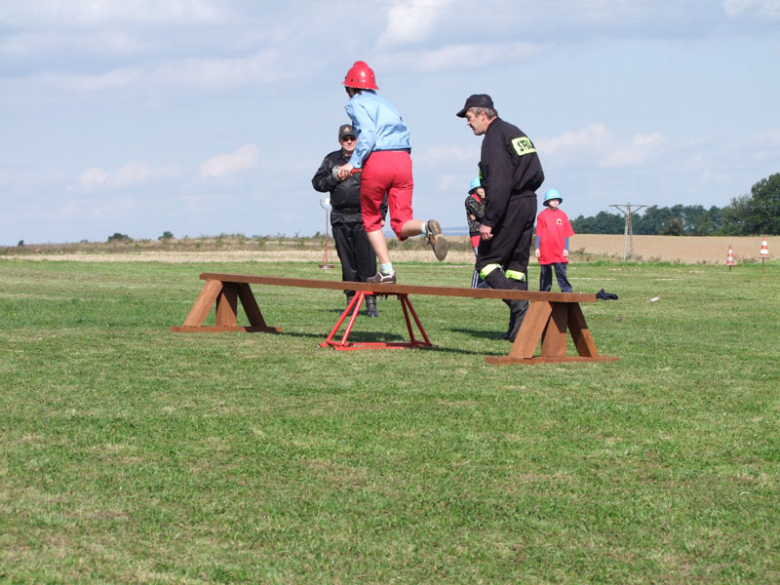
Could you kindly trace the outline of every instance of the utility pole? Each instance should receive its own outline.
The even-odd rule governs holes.
[[[622,258],[625,262],[627,254],[627,247],[630,247],[630,257],[633,261],[634,257],[633,228],[632,227],[632,213],[648,206],[645,205],[633,205],[629,203],[625,205],[610,205],[610,207],[614,207],[625,214],[625,225]]]

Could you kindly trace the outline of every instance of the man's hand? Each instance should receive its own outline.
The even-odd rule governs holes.
[[[538,258],[540,257],[540,249],[536,248],[535,251],[535,257]]]
[[[569,250],[565,249],[563,251],[563,255],[564,257],[568,257],[569,253]]]
[[[353,170],[353,166],[349,163],[339,168],[338,175],[339,179],[344,180],[350,177]]]
[[[492,229],[492,227],[484,225],[481,225],[479,230],[480,234],[482,240],[489,240],[493,238]]]

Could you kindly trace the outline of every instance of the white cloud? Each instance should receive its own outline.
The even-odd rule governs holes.
[[[665,140],[660,134],[655,133],[648,135],[638,135],[634,136],[629,144],[620,144],[606,157],[600,161],[599,166],[603,168],[617,168],[641,166],[648,162],[658,151],[657,147],[663,144]]]
[[[550,138],[541,138],[535,142],[539,151],[547,155],[564,154],[579,154],[585,151],[602,150],[615,140],[604,123],[596,123],[583,128],[566,132],[558,137]]]
[[[206,178],[211,177],[219,178],[259,166],[260,160],[259,148],[253,144],[247,144],[230,153],[218,155],[203,162],[200,167],[200,176]]]
[[[117,184],[124,186],[147,181],[152,175],[152,169],[147,163],[141,162],[132,162],[120,168],[116,173],[115,177]]]
[[[59,87],[67,91],[86,93],[106,91],[133,87],[144,88],[154,88],[155,92],[162,88],[179,89],[197,87],[220,90],[235,89],[239,87],[261,83],[272,83],[283,78],[282,74],[274,67],[276,60],[276,51],[263,51],[255,55],[233,59],[185,59],[181,61],[172,61],[151,67],[127,67],[119,68],[96,75],[62,75],[44,74],[35,78],[44,85],[55,89]]]
[[[111,23],[168,23],[172,24],[197,23],[215,23],[224,21],[225,15],[218,3],[206,0],[167,0],[163,2],[155,0],[37,0],[22,2],[4,2],[0,10],[0,23],[19,26],[26,26],[34,24],[86,27],[103,25]]]
[[[263,51],[248,57],[217,59],[187,59],[179,61],[171,61],[155,66],[140,66],[117,68],[95,75],[73,75],[46,73],[2,82],[7,88],[5,94],[12,94],[14,88],[19,92],[28,93],[32,87],[47,95],[56,95],[60,92],[93,93],[135,88],[156,93],[162,89],[179,90],[198,88],[217,90],[229,90],[256,84],[275,83],[285,79],[285,74],[276,66],[276,51]]]
[[[388,12],[388,21],[385,30],[378,38],[377,46],[385,46],[415,43],[426,40],[434,29],[436,22],[445,14],[444,10],[452,4],[452,0],[441,0],[433,6],[429,0],[411,0],[402,6],[392,7]]]
[[[248,57],[215,59],[189,59],[178,62],[167,63],[155,69],[150,75],[156,83],[180,86],[188,86],[207,87],[219,89],[235,88],[258,83],[272,83],[282,79],[283,75],[280,70],[275,67],[277,56],[275,50],[267,50]]]
[[[132,85],[138,81],[142,76],[143,70],[137,67],[116,69],[99,75],[84,75],[65,77],[50,75],[43,75],[42,79],[50,82],[55,85],[62,84],[66,90],[82,93],[114,90],[124,88]]]
[[[640,147],[647,146],[651,146],[662,143],[664,139],[662,135],[658,133],[654,133],[647,135],[638,135],[634,136],[632,140],[632,145]]]
[[[415,151],[414,158],[415,166],[416,164],[432,166],[441,164],[448,165],[453,163],[464,164],[471,164],[479,160],[480,152],[480,146],[466,149],[456,145],[444,144],[446,145],[436,145],[425,149],[420,152]]]
[[[112,220],[120,224],[126,216],[139,206],[135,197],[122,195],[102,197],[97,200],[93,198],[70,198],[59,203],[55,206],[51,215],[59,219],[78,218],[82,220],[86,218],[96,221]]]
[[[759,134],[753,139],[748,140],[745,144],[740,146],[748,153],[753,152],[749,156],[753,159],[759,161],[777,161],[780,157],[780,128],[775,128]]]
[[[437,190],[444,193],[452,193],[461,194],[464,199],[467,191],[466,184],[461,174],[445,174],[440,177],[437,186]],[[477,175],[476,165],[475,164],[473,175]]]
[[[178,176],[180,172],[175,168],[154,168],[144,161],[135,161],[126,164],[114,172],[106,171],[99,167],[92,167],[83,172],[80,177],[78,185],[83,189],[92,189],[100,187],[109,188],[123,188],[167,177]],[[75,188],[71,186],[66,189],[71,192]]]
[[[758,140],[763,143],[769,144],[771,145],[780,146],[780,128],[774,128],[769,130],[758,135]]]
[[[739,16],[745,13],[755,13],[761,16],[765,16],[772,20],[780,19],[780,0],[723,0],[723,7],[724,11],[727,16]]]
[[[155,45],[126,33],[101,31],[93,33],[86,33],[80,30],[78,34],[47,32],[43,34],[27,33],[10,35],[0,40],[0,54],[19,55],[32,55],[48,52],[66,52],[83,51],[103,55],[107,54],[118,55],[131,55],[146,51]]]
[[[81,176],[79,182],[80,186],[84,188],[88,188],[103,184],[108,180],[109,174],[104,172],[103,170],[97,167],[87,169]]]
[[[601,168],[616,168],[642,166],[658,153],[666,139],[659,133],[643,134],[636,134],[628,140],[617,136],[602,123],[595,123],[583,128],[568,131],[557,137],[539,139],[535,143],[545,161],[551,159],[556,166],[566,166],[574,162],[587,165],[595,165]]]
[[[435,50],[404,51],[380,56],[377,60],[378,67],[389,70],[439,72],[449,70],[471,69],[488,66],[504,62],[513,62],[536,54],[543,50],[541,46],[520,42],[514,43],[460,44],[446,46]]]

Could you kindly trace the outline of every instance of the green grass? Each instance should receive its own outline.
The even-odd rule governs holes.
[[[269,324],[283,327],[283,334],[176,334],[167,329],[182,323],[202,285],[197,273],[209,271],[336,279],[339,275],[308,264],[191,264],[18,262],[0,261],[0,583],[400,583],[675,583],[768,583],[780,581],[780,384],[777,323],[780,273],[774,265],[736,267],[596,263],[571,266],[574,290],[616,292],[621,300],[582,306],[600,352],[622,358],[614,363],[495,367],[484,364],[484,355],[506,355],[510,346],[494,337],[506,328],[507,310],[499,301],[422,297],[412,299],[436,349],[339,352],[318,347],[335,322],[345,297],[336,291],[253,287]],[[407,263],[398,268],[402,283],[468,286],[472,267]],[[379,319],[359,318],[355,339],[405,339],[398,301],[379,301]]]

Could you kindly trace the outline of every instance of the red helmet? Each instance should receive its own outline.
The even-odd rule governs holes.
[[[346,74],[343,84],[348,87],[363,89],[375,90],[379,89],[376,84],[374,72],[364,61],[356,61]]]

